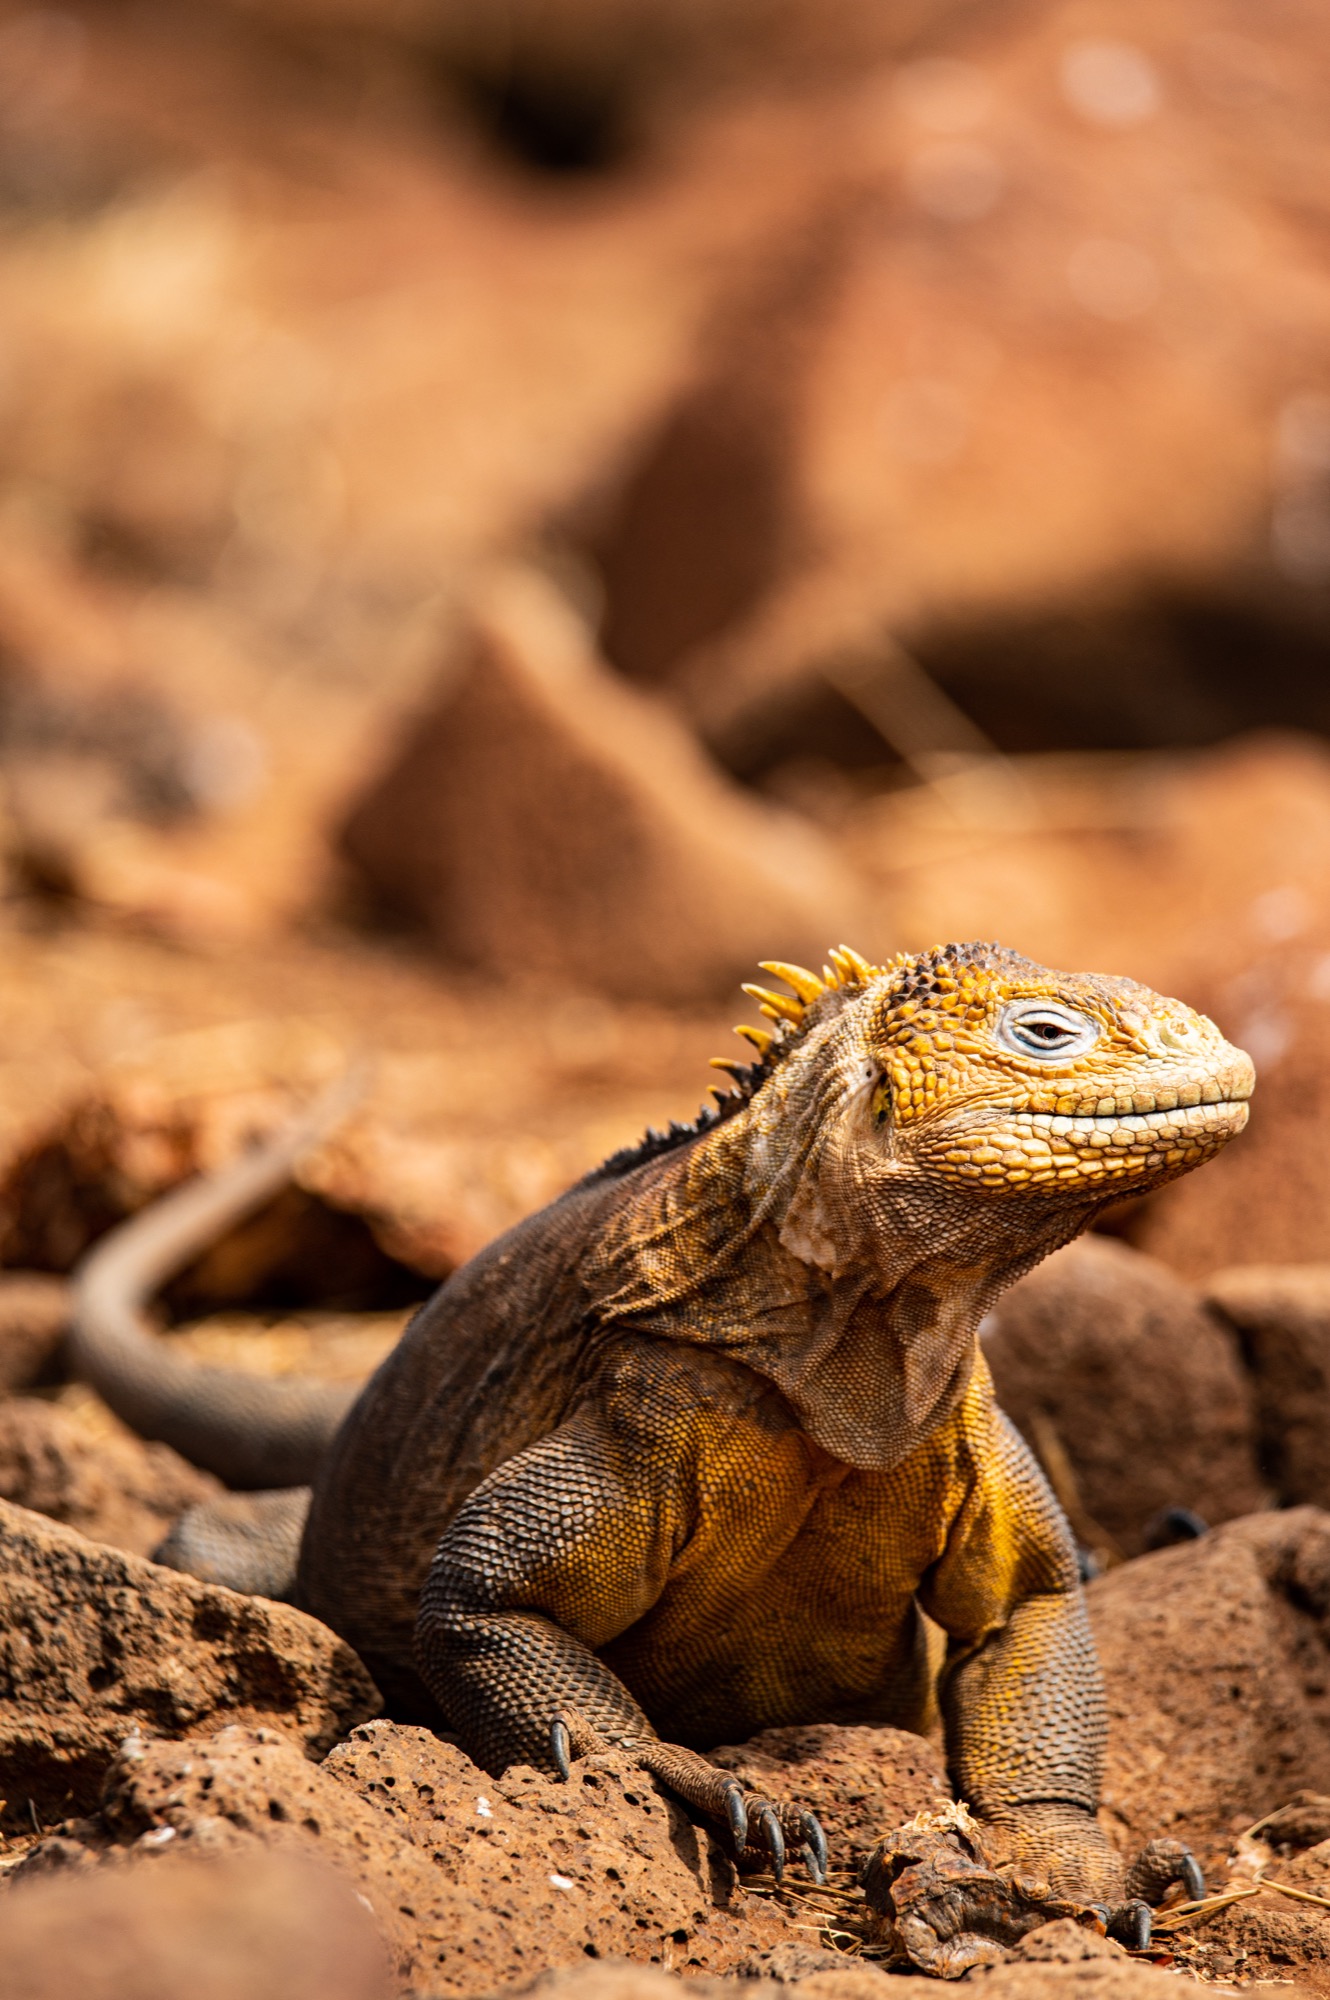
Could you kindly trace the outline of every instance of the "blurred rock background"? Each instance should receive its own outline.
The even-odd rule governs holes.
[[[390,1311],[643,1125],[694,1110],[756,957],[815,958],[844,935],[870,954],[989,934],[1047,961],[1129,971],[1206,1007],[1256,1055],[1262,1083],[1250,1134],[1215,1166],[1113,1225],[1183,1275],[1330,1258],[1330,1173],[1321,1139],[1330,1080],[1330,174],[1330,30],[1310,0],[1200,0],[814,6],[798,0],[226,0],[101,5],[0,14],[0,1256],[57,1275],[117,1216],[237,1145],[360,1051],[375,1057],[368,1099],[284,1207],[180,1288],[174,1309],[324,1304]]]

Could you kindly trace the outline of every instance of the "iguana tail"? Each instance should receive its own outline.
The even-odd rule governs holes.
[[[75,1271],[70,1355],[73,1368],[140,1437],[164,1442],[235,1489],[295,1488],[309,1483],[358,1388],[300,1378],[261,1378],[186,1361],[150,1331],[143,1310],[157,1289],[229,1228],[282,1189],[296,1164],[345,1114],[361,1086],[360,1077],[345,1076],[302,1118],[218,1173],[189,1182],[103,1237]]]
[[[187,1509],[152,1553],[152,1561],[236,1591],[292,1602],[300,1545],[312,1493],[307,1485],[266,1492],[229,1493]]]

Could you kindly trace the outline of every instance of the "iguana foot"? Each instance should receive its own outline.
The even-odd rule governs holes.
[[[1127,1896],[1139,1896],[1139,1890],[1125,1891],[1122,1859],[1106,1838],[1091,1810],[1069,1803],[1052,1801],[1006,1806],[975,1807],[985,1857],[1004,1872],[1045,1883],[1051,1896],[1114,1912]]]
[[[552,1721],[550,1736],[551,1759],[563,1780],[569,1779],[571,1756],[618,1749],[629,1753],[685,1804],[728,1829],[738,1863],[770,1869],[778,1883],[782,1880],[788,1851],[795,1850],[815,1883],[825,1882],[828,1860],[826,1838],[815,1814],[747,1787],[733,1773],[719,1769],[694,1751],[653,1738],[626,1735],[607,1738],[574,1712],[568,1712]]]
[[[1056,1894],[1104,1910],[1109,1935],[1133,1949],[1144,1949],[1151,1937],[1151,1906],[1159,1904],[1173,1885],[1180,1884],[1189,1899],[1204,1895],[1204,1877],[1195,1856],[1180,1841],[1170,1838],[1151,1840],[1124,1875],[1121,1861],[1088,1811],[1071,1805],[1052,1803],[1011,1808],[985,1819],[985,1848],[1023,1873],[1047,1878]]]

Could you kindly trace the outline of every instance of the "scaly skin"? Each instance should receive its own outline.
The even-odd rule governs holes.
[[[1113,1906],[1123,1897],[1122,1868],[1095,1826],[1106,1719],[1068,1528],[1029,1452],[996,1406],[975,1330],[1001,1289],[1086,1227],[1104,1203],[1157,1186],[1209,1158],[1245,1124],[1253,1067],[1206,1019],[1128,980],[1051,972],[998,947],[967,944],[875,967],[843,949],[822,976],[772,965],[796,997],[758,993],[775,1031],[742,1030],[758,1051],[718,1110],[615,1159],[475,1258],[422,1310],[360,1397],[319,1469],[301,1549],[296,1598],[358,1648],[398,1713],[446,1723],[482,1763],[555,1766],[606,1739],[626,1746],[688,1801],[770,1850],[793,1843],[817,1866],[819,1836],[796,1805],[747,1797],[699,1752],[774,1725],[841,1719],[927,1729],[940,1704],[954,1780],[999,1847],[1058,1895]],[[1175,1862],[1154,1856],[1132,1885],[1159,1888]]]
[[[544,1764],[604,1738],[636,1746],[642,1761],[704,1811],[725,1810],[724,1778],[695,1753],[779,1723],[870,1720],[926,1729],[939,1693],[955,1780],[1012,1858],[1062,1893],[1111,1904],[1121,1897],[1121,1867],[1095,1826],[1106,1722],[1071,1537],[1034,1460],[994,1403],[975,1328],[1001,1289],[1084,1228],[1106,1201],[1156,1186],[1209,1157],[1244,1125],[1253,1067],[1208,1021],[1130,981],[1051,972],[993,946],[955,946],[877,969],[842,951],[824,977],[773,966],[799,997],[762,996],[776,1033],[748,1032],[760,1052],[718,1117],[617,1159],[471,1262],[424,1309],[361,1397],[318,1478],[300,1560],[298,1599],[355,1644],[402,1709],[443,1717],[484,1764]],[[796,1808],[752,1800],[748,1816],[800,1843],[806,1833]],[[925,1617],[946,1637],[938,1676]]]

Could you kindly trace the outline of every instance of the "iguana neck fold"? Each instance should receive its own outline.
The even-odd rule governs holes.
[[[1032,1201],[1005,1209],[999,1233],[990,1214],[967,1194],[930,1191],[928,1229],[919,1231],[919,1186],[903,1172],[894,1215],[880,1188],[852,1190],[831,1215],[818,1188],[818,1148],[796,1139],[804,1121],[786,1127],[792,1142],[776,1177],[760,1166],[769,1140],[750,1107],[683,1151],[640,1168],[632,1194],[612,1217],[592,1260],[592,1287],[601,1323],[714,1348],[741,1361],[778,1387],[812,1440],[835,1458],[862,1470],[884,1470],[901,1461],[955,1409],[971,1379],[977,1325],[1003,1288],[1081,1230],[1093,1208]],[[804,1238],[811,1209],[839,1239],[836,1261],[808,1253]]]

